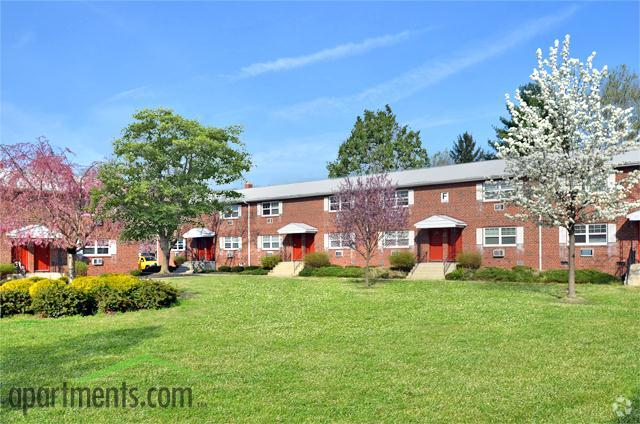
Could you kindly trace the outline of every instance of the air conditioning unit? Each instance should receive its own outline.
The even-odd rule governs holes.
[[[229,226],[233,226],[234,225],[234,221],[232,220],[228,220],[227,223]]]
[[[273,218],[267,218],[267,224],[272,224],[273,222]]]
[[[505,207],[504,204],[500,203],[494,205],[494,210],[497,211],[504,211]]]
[[[335,256],[338,257],[343,257],[343,251],[339,250],[336,250],[335,252]]]
[[[91,260],[91,264],[95,266],[100,266],[104,265],[104,261],[103,258],[92,258]]]
[[[587,249],[580,249],[580,256],[583,257],[592,257],[593,255],[593,249],[589,248]]]
[[[229,258],[233,258],[234,256],[234,251],[227,251],[226,253],[226,257]]]
[[[494,249],[492,253],[492,256],[495,258],[504,258],[505,256],[505,250],[503,249]]]

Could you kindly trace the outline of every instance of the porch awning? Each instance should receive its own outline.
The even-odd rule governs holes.
[[[303,223],[290,223],[277,230],[278,234],[305,234],[309,233],[310,234],[317,233],[317,228],[311,226]]]
[[[640,210],[638,210],[627,215],[627,218],[631,221],[640,221]]]
[[[416,223],[415,227],[419,229],[444,228],[463,228],[467,226],[466,222],[444,215],[434,215],[430,217]]]
[[[193,228],[188,231],[181,236],[185,239],[189,239],[207,237],[214,237],[215,233],[205,228]]]
[[[46,227],[41,225],[30,225],[8,232],[7,233],[7,237],[12,238],[39,239],[49,239],[60,238],[61,234],[52,231]]]

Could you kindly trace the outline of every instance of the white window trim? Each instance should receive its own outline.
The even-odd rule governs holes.
[[[410,248],[412,245],[413,235],[414,231],[402,230],[399,230],[395,231],[390,231],[383,233],[381,238],[382,248],[386,249],[405,248]],[[386,238],[388,233],[398,233],[400,232],[408,232],[407,236],[408,244],[406,245],[396,245],[398,244],[390,245],[386,245]],[[395,238],[397,242],[397,237],[395,237]]]
[[[242,246],[242,237],[228,236],[226,237],[221,237],[220,240],[220,246],[221,250],[226,251],[237,251],[241,250]],[[238,247],[236,248],[227,248],[225,247],[226,241],[226,239],[238,239]]]
[[[490,181],[484,181],[481,185],[481,190],[482,198],[483,202],[503,202],[507,201],[511,198],[509,197],[504,197],[498,196],[497,198],[493,199],[487,199],[486,194],[487,190],[486,189],[486,184],[490,184]],[[493,181],[498,184],[505,181],[503,180],[497,180],[499,181]],[[499,193],[503,191],[504,190],[500,189],[498,191]]]
[[[87,246],[83,247],[82,252],[82,256],[90,258],[93,257],[109,257],[113,255],[112,250],[112,240],[107,240],[107,244],[108,252],[107,254],[98,254],[97,252],[98,246],[98,242],[96,239],[91,246],[90,244],[89,247],[93,247],[94,248],[96,253],[90,254],[85,254],[84,250]],[[104,248],[104,245],[100,246]]]
[[[332,210],[331,207],[331,199],[332,197],[336,197],[336,195],[333,195],[326,197],[326,204],[327,206],[326,211],[327,211],[331,213],[336,213],[344,209],[342,206],[345,203],[349,203],[351,202],[342,201],[338,201],[338,209]]]
[[[327,249],[334,250],[345,250],[352,249],[352,247],[351,246],[347,246],[333,247],[331,246],[332,236],[334,236],[342,233],[331,233],[327,234]],[[355,234],[351,232],[351,237],[352,241],[355,237]],[[343,243],[344,237],[340,237],[341,244]],[[341,234],[345,236],[346,233]]]
[[[282,202],[278,201],[266,201],[260,203],[260,215],[266,217],[271,217],[278,216],[282,215]],[[263,206],[267,203],[271,205],[270,206],[269,211],[270,209],[270,214],[266,214],[265,215]],[[276,214],[271,213],[271,210],[273,210],[273,207],[271,207],[272,204],[277,204],[278,209],[278,213]]]
[[[171,251],[176,252],[181,252],[186,250],[186,240],[184,239],[180,239],[174,244],[177,246],[179,245],[180,241],[181,240],[182,240],[182,248],[177,247],[175,248],[172,247]]]
[[[240,218],[242,214],[242,210],[241,205],[237,204],[233,204],[235,205],[228,205],[228,207],[237,207],[238,211],[238,216],[227,216],[223,210],[222,214],[222,218],[225,220],[229,220],[238,219]]]
[[[488,227],[482,229],[482,242],[484,247],[513,247],[517,246],[518,232],[518,227],[512,227]],[[498,244],[486,244],[486,229],[495,229],[497,228],[499,231],[497,236],[500,241]],[[503,236],[501,230],[505,228],[511,228],[515,229],[515,234],[511,235]],[[502,243],[502,237],[513,237],[515,240],[513,244],[506,244]],[[495,235],[490,237],[496,237]]]
[[[413,190],[407,189],[397,189],[394,193],[394,206],[397,207],[408,207],[412,205],[413,203],[412,198],[413,200]],[[407,204],[405,205],[398,205],[398,201],[399,197],[396,195],[400,192],[407,192]]]
[[[261,235],[260,238],[260,249],[266,251],[279,251],[282,247],[282,239],[283,238],[278,235]],[[271,238],[276,237],[278,241],[279,245],[277,248],[272,247],[266,248],[264,246],[264,237],[269,237]],[[270,242],[271,245],[274,242]]]
[[[576,246],[607,246],[609,238],[609,225],[605,223],[595,223],[591,224],[576,224],[579,225],[584,225],[586,232],[584,233],[587,241],[583,243],[581,241],[580,243],[576,241]],[[605,225],[605,233],[593,233],[596,234],[605,234],[605,242],[589,242],[589,225]]]

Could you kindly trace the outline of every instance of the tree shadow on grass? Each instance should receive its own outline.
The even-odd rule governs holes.
[[[64,381],[68,382],[113,364],[113,354],[126,355],[130,349],[147,339],[158,336],[160,326],[146,326],[144,327],[113,330],[93,333],[51,341],[44,334],[37,344],[30,343],[14,345],[5,341],[1,349],[2,387],[0,398],[1,405],[6,405],[8,392],[11,387],[61,386]]]
[[[615,416],[615,414],[612,407],[611,411],[614,418],[608,423],[613,424],[635,424],[640,423],[640,388],[633,393],[629,396],[624,397],[630,401],[631,401],[631,410],[630,414],[621,413],[622,416]],[[613,402],[617,400],[615,398],[612,402],[613,407]]]

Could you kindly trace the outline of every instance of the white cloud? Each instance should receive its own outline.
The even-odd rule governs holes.
[[[377,105],[394,102],[410,96],[459,72],[497,56],[518,45],[546,31],[551,27],[571,17],[578,7],[572,7],[555,14],[526,22],[520,25],[513,31],[474,47],[457,51],[447,57],[427,62],[397,77],[352,95],[337,97],[322,97],[283,108],[275,112],[278,117],[294,119],[303,116],[329,110],[350,108],[356,106],[360,108],[370,105]]]
[[[241,77],[251,77],[270,72],[278,72],[310,65],[316,63],[335,60],[365,53],[374,49],[391,46],[407,40],[413,35],[421,31],[406,31],[366,39],[360,42],[352,42],[321,50],[310,54],[292,57],[286,57],[280,58],[270,61],[251,64],[242,68],[240,74]]]

